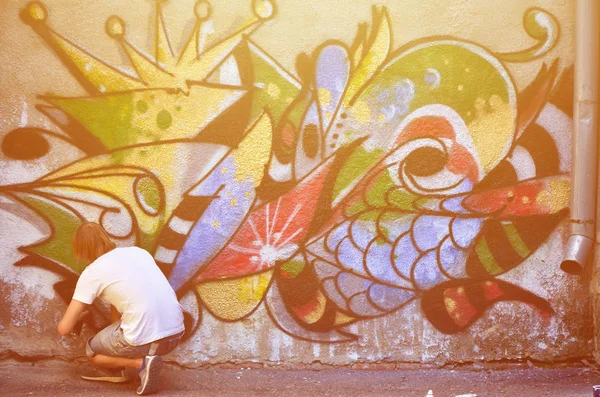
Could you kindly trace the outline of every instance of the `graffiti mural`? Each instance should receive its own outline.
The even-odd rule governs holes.
[[[201,323],[203,311],[225,322],[241,321],[264,305],[274,325],[294,337],[315,342],[348,342],[358,338],[347,329],[349,324],[395,313],[416,300],[428,321],[441,332],[451,334],[466,330],[496,302],[510,300],[533,305],[543,317],[554,314],[547,300],[497,277],[519,266],[543,244],[568,213],[572,71],[558,72],[558,61],[542,67],[532,84],[518,92],[506,65],[531,62],[547,54],[559,38],[559,24],[552,14],[534,7],[524,13],[524,29],[537,43],[531,47],[504,54],[456,37],[428,37],[396,46],[392,36],[392,10],[374,7],[371,24],[360,24],[354,42],[325,41],[310,54],[298,54],[295,72],[288,71],[253,40],[253,34],[277,15],[277,4],[270,0],[252,1],[252,17],[234,33],[215,42],[210,40],[212,4],[199,0],[194,7],[195,28],[181,50],[176,52],[159,0],[156,4],[153,56],[146,53],[127,39],[127,24],[118,15],[107,18],[105,30],[130,60],[131,70],[116,68],[51,28],[48,8],[35,0],[22,9],[20,16],[39,36],[87,92],[87,96],[41,95],[36,108],[65,133],[24,126],[7,133],[1,142],[2,155],[8,160],[38,160],[51,150],[54,140],[65,141],[86,155],[34,181],[0,186],[1,207],[37,226],[48,237],[20,249],[25,255],[15,266],[39,266],[64,277],[54,288],[65,301],[70,299],[77,277],[86,265],[74,259],[69,246],[73,232],[84,221],[98,221],[118,244],[134,244],[150,251],[180,297],[194,295],[198,310],[186,314],[190,332]],[[98,328],[109,319],[99,306],[87,325]]]

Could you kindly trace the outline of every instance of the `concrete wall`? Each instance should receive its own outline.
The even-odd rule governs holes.
[[[190,329],[186,340],[170,358],[184,365],[231,362],[352,364],[358,362],[438,363],[525,359],[560,361],[592,355],[592,324],[586,285],[558,270],[568,215],[573,75],[573,1],[386,1],[384,6],[372,1],[179,1],[175,2],[46,0],[42,3],[11,0],[0,10],[2,61],[0,212],[0,352],[29,356],[81,356],[81,338],[57,336],[55,328],[84,265],[71,255],[70,236],[84,220],[100,222],[119,245],[136,244],[150,251],[181,298]],[[87,336],[107,323],[106,309],[99,303],[81,333]]]

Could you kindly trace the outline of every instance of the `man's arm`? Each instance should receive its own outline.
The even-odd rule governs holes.
[[[58,325],[58,330],[59,334],[64,336],[72,333],[74,327],[80,319],[84,313],[86,308],[88,305],[82,302],[72,299],[63,317],[60,321]]]

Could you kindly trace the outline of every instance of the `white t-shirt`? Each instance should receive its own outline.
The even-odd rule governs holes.
[[[126,341],[132,345],[139,346],[170,336],[180,333],[184,330],[183,314],[175,293],[171,286],[156,264],[152,256],[146,251],[137,247],[128,247],[124,248],[116,248],[98,258],[83,271],[77,283],[73,299],[90,305],[98,296],[111,304],[121,313],[121,327]]]

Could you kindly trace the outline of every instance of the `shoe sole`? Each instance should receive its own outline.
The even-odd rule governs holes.
[[[159,377],[161,369],[163,364],[162,360],[160,356],[152,356],[148,361],[146,368],[147,372],[143,384],[141,384],[137,391],[137,395],[147,395],[153,393],[157,391],[159,386]]]
[[[93,381],[107,382],[114,383],[124,383],[128,381],[129,380],[128,378],[118,377],[90,377],[83,375],[79,376],[84,380]]]

